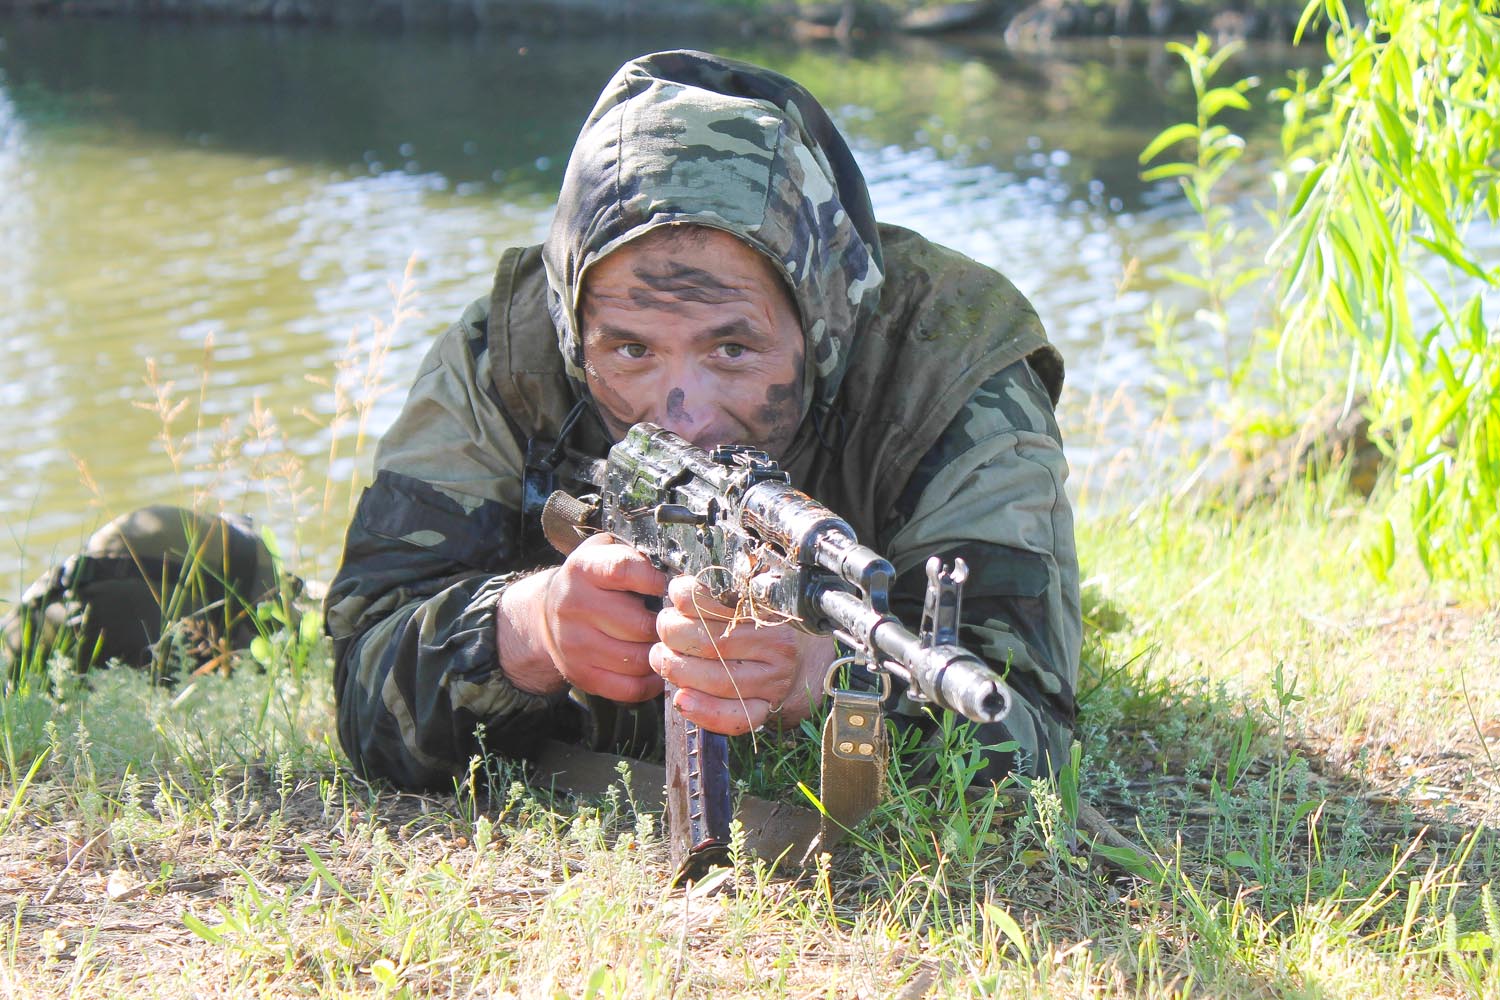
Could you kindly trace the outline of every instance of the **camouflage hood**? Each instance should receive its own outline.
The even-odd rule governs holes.
[[[583,127],[565,173],[557,212],[544,248],[550,309],[570,378],[583,385],[582,346],[576,318],[580,289],[587,268],[617,247],[660,226],[689,223],[726,230],[770,257],[797,300],[806,347],[804,411],[813,404],[831,405],[847,367],[853,337],[876,308],[883,277],[881,249],[865,183],[843,139],[817,101],[795,81],[757,66],[685,49],[652,54],[625,64],[610,81]]]

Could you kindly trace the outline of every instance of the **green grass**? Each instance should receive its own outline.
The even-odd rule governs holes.
[[[749,858],[717,885],[671,891],[660,821],[617,797],[584,804],[550,797],[503,768],[490,797],[404,795],[366,785],[349,772],[335,746],[328,650],[313,633],[272,645],[271,663],[173,688],[121,670],[67,678],[0,701],[0,901],[0,989],[18,996],[1054,996],[1496,996],[1495,840],[1483,829],[1500,800],[1486,738],[1500,726],[1500,623],[1494,610],[1452,605],[1423,589],[1414,566],[1396,588],[1378,588],[1358,567],[1363,513],[1308,491],[1240,518],[1180,505],[1079,517],[1089,628],[1081,737],[1081,793],[1148,854],[1135,876],[1103,863],[1073,827],[1069,785],[1034,787],[1009,820],[993,799],[966,801],[954,783],[898,792],[856,842],[797,879],[776,878]],[[794,797],[795,764],[782,764],[781,794]]]
[[[798,877],[774,876],[754,858],[688,892],[671,889],[661,821],[621,795],[580,803],[528,786],[516,765],[492,765],[488,793],[416,796],[366,784],[349,771],[336,745],[329,654],[315,611],[301,618],[265,607],[266,630],[231,673],[164,685],[127,669],[71,674],[67,657],[25,665],[0,695],[0,996],[600,997],[1262,997],[1500,997],[1500,918],[1494,900],[1500,780],[1489,743],[1500,737],[1500,610],[1453,603],[1411,562],[1396,562],[1382,584],[1365,570],[1364,551],[1381,514],[1328,485],[1303,485],[1243,515],[1190,499],[1145,501],[1134,509],[1078,511],[1086,626],[1077,770],[1001,797],[964,793],[975,749],[954,735],[931,784],[910,782],[911,759],[892,766],[890,798],[850,842]],[[769,742],[746,749],[758,769],[744,780],[755,793],[801,802],[796,785],[816,771],[810,742]],[[381,340],[367,366],[352,349],[336,380],[337,424],[361,427],[380,386]],[[330,484],[319,505],[294,469],[284,475],[294,514],[343,520],[357,483]],[[1081,802],[1099,808],[1140,852],[1097,849]],[[163,447],[179,475],[189,436],[167,434]],[[405,284],[385,335],[410,306]],[[179,409],[160,391],[161,413]]]

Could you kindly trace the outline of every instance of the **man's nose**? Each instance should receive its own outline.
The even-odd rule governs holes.
[[[684,388],[674,386],[668,392],[657,408],[657,421],[659,425],[691,441],[695,432],[702,429],[693,415],[688,395]]]

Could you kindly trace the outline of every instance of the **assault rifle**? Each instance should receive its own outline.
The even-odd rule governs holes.
[[[891,677],[904,681],[908,696],[986,723],[1000,720],[1009,711],[1013,693],[981,658],[956,643],[965,567],[961,559],[950,572],[936,556],[927,562],[928,585],[921,628],[914,634],[889,612],[889,590],[896,574],[891,562],[858,542],[851,527],[823,505],[789,485],[788,476],[764,451],[725,445],[708,452],[651,423],[639,423],[611,449],[607,460],[588,462],[581,477],[597,491],[579,498],[560,491],[550,495],[541,517],[546,536],[560,551],[569,552],[589,530],[606,531],[648,556],[667,573],[694,575],[724,604],[747,603],[757,620],[786,621],[811,634],[833,634],[852,654],[835,662],[824,688],[835,700],[824,734],[824,803],[831,814],[858,817],[874,805],[885,754],[880,694],[832,690],[837,667],[857,661],[884,678],[888,692]],[[669,690],[666,704],[668,832],[677,880],[693,880],[728,858],[732,812],[727,739],[683,719],[673,708]],[[861,766],[866,768],[863,790],[844,787]],[[852,794],[863,801],[832,808],[828,799]]]

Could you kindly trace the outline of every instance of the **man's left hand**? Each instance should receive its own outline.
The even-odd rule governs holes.
[[[788,623],[759,624],[749,620],[737,620],[735,610],[720,603],[691,576],[673,578],[668,589],[669,602],[657,616],[658,641],[648,655],[653,670],[677,688],[673,702],[684,717],[706,729],[733,736],[757,729],[773,716],[780,725],[794,725],[808,716],[821,695],[824,672],[836,653],[832,637],[806,634]]]

